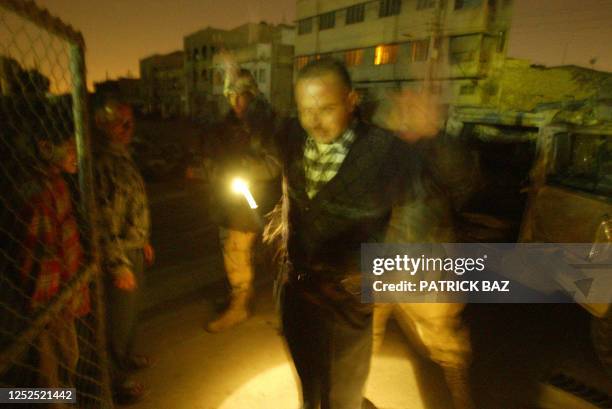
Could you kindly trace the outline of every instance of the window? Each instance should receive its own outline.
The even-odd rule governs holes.
[[[203,46],[201,49],[201,51],[202,59],[206,60],[208,58],[207,51],[208,51],[207,46]]]
[[[465,85],[461,85],[459,93],[461,95],[471,95],[475,94],[476,90],[476,86],[473,84],[467,84]]]
[[[194,48],[193,51],[193,60],[198,60],[199,58],[199,52],[197,48]]]
[[[335,12],[328,12],[330,13],[326,13],[319,16],[319,30],[323,30],[333,28],[335,25]]]
[[[299,20],[298,25],[298,35],[306,34],[312,32],[312,18],[309,18],[305,19]]]
[[[554,172],[550,177],[550,181],[567,187],[612,197],[612,137],[607,135],[572,134],[555,134],[554,143]]]
[[[355,5],[347,8],[346,13],[346,25],[362,22],[364,21],[365,4],[361,4]]]
[[[208,72],[205,68],[201,73],[201,77],[203,81],[207,81],[208,79]]]
[[[500,31],[498,34],[497,52],[503,52],[505,46],[506,40],[506,32],[504,31]]]
[[[345,52],[344,58],[345,60],[345,65],[348,67],[361,65],[363,61],[364,51],[363,49],[356,49],[358,50],[353,50]]]
[[[258,82],[263,83],[267,82],[266,81],[266,70],[264,69],[259,69],[258,72]]]
[[[379,17],[385,17],[394,15],[398,15],[400,13],[401,5],[401,0],[380,0]]]
[[[223,85],[224,81],[224,74],[222,71],[218,70],[214,72],[214,81],[213,79],[214,85],[218,86]]]
[[[451,37],[449,45],[449,58],[451,64],[457,64],[474,61],[475,59],[481,44],[479,35],[468,35],[464,36]]]
[[[297,70],[299,70],[305,66],[310,61],[310,57],[308,56],[300,56],[295,58],[295,66]]]
[[[407,43],[408,53],[408,61],[413,62],[426,61],[428,57],[429,43],[429,39],[411,41]]]
[[[397,59],[398,49],[398,45],[382,45],[376,47],[375,50],[374,65],[380,65],[391,64],[395,63]]]
[[[436,1],[437,0],[417,0],[417,10],[420,10],[427,9],[435,7]]]
[[[480,7],[482,4],[482,0],[455,0],[455,10]]]

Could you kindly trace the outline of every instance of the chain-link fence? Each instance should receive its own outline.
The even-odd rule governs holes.
[[[28,1],[0,0],[0,178],[1,182],[0,199],[0,387],[71,387],[77,390],[78,407],[91,408],[111,407],[104,335],[101,295],[97,272],[99,265],[94,217],[96,213],[92,198],[84,58],[84,43],[81,34]]]

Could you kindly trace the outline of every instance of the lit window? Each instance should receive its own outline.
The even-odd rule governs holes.
[[[330,13],[326,13],[319,16],[319,30],[323,30],[333,28],[335,25],[335,12],[328,12]]]
[[[218,85],[223,85],[224,80],[224,76],[223,72],[219,71],[215,71],[214,74],[214,85],[220,86]]]
[[[401,9],[401,0],[380,0],[379,17],[385,17],[399,14]]]
[[[364,50],[362,49],[356,49],[358,50],[353,50],[345,52],[345,65],[348,67],[361,65],[363,61]]]
[[[347,25],[362,22],[364,21],[365,4],[361,3],[363,4],[358,4],[347,8],[346,13],[346,21],[345,21]]]
[[[398,45],[382,45],[375,48],[375,53],[374,64],[377,65],[391,64],[395,63],[397,59],[398,49]]]
[[[408,43],[408,58],[410,62],[426,61],[428,57],[429,43],[429,39],[420,40],[412,41]]]
[[[300,56],[295,58],[295,66],[297,70],[299,70],[305,66],[310,61],[310,57],[308,56]]]
[[[471,8],[480,7],[482,4],[482,0],[455,0],[455,10]]]
[[[417,10],[432,8],[435,6],[436,0],[417,0]]]
[[[310,33],[312,32],[312,18],[309,18],[305,19],[299,20],[298,25],[298,35]]]

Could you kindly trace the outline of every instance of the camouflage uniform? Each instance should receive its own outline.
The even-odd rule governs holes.
[[[115,144],[109,144],[99,149],[95,157],[95,190],[100,213],[100,241],[106,291],[110,354],[113,373],[113,381],[116,386],[122,384],[127,377],[138,310],[138,306],[144,273],[143,248],[149,243],[150,227],[150,218],[147,197],[144,182],[126,147]],[[114,279],[126,268],[133,272],[137,287],[129,291],[118,288],[114,285]]]
[[[110,144],[103,148],[99,149],[95,164],[95,184],[101,224],[101,242],[102,254],[106,271],[112,275],[117,274],[121,267],[133,267],[128,255],[128,251],[141,249],[149,242],[150,230],[150,219],[147,195],[142,177],[129,152],[124,146]]]

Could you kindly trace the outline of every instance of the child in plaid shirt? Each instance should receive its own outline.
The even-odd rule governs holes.
[[[43,136],[42,132],[34,139],[39,161],[30,181],[23,186],[25,205],[21,215],[26,224],[25,234],[22,243],[19,270],[29,300],[27,308],[33,315],[43,308],[74,278],[83,260],[83,254],[77,222],[74,216],[70,191],[61,173],[73,174],[77,172],[76,148],[74,138],[61,135],[57,131]],[[85,284],[47,324],[35,341],[35,348],[37,352],[37,387],[71,387],[70,374],[76,370],[79,356],[75,319],[89,313],[90,301],[88,288]]]

